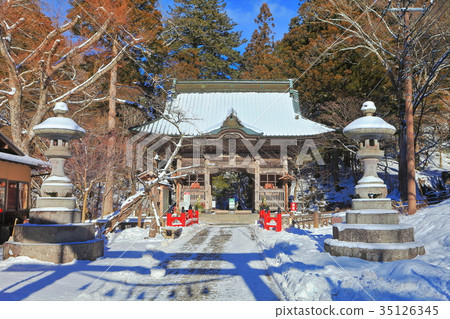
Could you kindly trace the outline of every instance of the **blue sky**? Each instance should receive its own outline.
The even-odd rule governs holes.
[[[299,4],[299,0],[229,0],[225,0],[226,6],[226,10],[233,21],[238,24],[236,27],[236,31],[243,31],[242,35],[245,39],[250,40],[252,34],[256,27],[254,21],[259,12],[261,6],[265,1],[268,5],[274,18],[275,28],[275,39],[277,40],[281,39],[288,30],[289,22],[296,14]],[[61,0],[42,0],[42,2],[47,3],[49,7],[47,11],[52,15],[60,18],[61,21],[65,15],[65,11],[67,8],[67,1]],[[163,15],[167,15],[170,6],[173,2],[172,0],[159,0]],[[240,49],[242,50],[246,47],[245,43]]]
[[[281,39],[288,30],[288,27],[291,19],[296,15],[299,5],[299,0],[246,0],[225,0],[227,13],[234,22],[238,24],[236,27],[236,31],[243,31],[243,37],[250,41],[252,33],[256,28],[255,19],[259,13],[261,6],[265,1],[268,5],[274,18],[275,28],[275,36],[276,40]],[[168,6],[174,2],[171,0],[159,0],[164,14],[166,14],[168,10]]]

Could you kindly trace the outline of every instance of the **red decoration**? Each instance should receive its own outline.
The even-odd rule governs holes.
[[[187,213],[182,213],[176,214],[168,213],[167,216],[167,226],[174,227],[185,227],[190,226],[194,224],[198,224],[199,220],[199,214],[198,210],[193,211],[191,208]]]
[[[290,205],[290,211],[292,212],[296,212],[297,210],[297,203],[293,202],[291,202]]]
[[[260,219],[264,229],[266,230],[275,229],[276,232],[280,232],[282,229],[282,214],[276,214],[276,217],[272,217],[270,211],[261,210],[260,213]]]

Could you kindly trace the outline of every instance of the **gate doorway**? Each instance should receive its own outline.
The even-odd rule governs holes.
[[[254,204],[254,190],[255,184],[253,175],[241,170],[237,171],[230,171],[217,173],[211,175],[211,183],[213,202],[213,209],[220,210],[230,210],[230,199],[235,201],[235,211],[252,211],[255,209]]]

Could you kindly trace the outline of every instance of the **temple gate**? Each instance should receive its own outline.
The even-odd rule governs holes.
[[[298,94],[293,88],[293,80],[264,81],[260,80],[208,80],[180,81],[174,80],[172,96],[168,100],[164,113],[168,115],[180,114],[183,119],[176,124],[163,118],[130,128],[134,134],[151,134],[146,150],[142,155],[147,159],[140,162],[148,164],[142,170],[163,165],[170,153],[171,140],[180,137],[180,130],[184,136],[183,145],[176,157],[176,166],[178,177],[175,187],[176,205],[178,209],[201,201],[206,212],[213,208],[212,187],[212,176],[224,172],[245,172],[249,175],[254,186],[254,193],[252,199],[252,210],[259,210],[262,206],[275,210],[279,208],[283,210],[287,209],[290,183],[293,178],[290,174],[290,163],[297,160],[296,155],[303,153],[305,145],[310,148],[315,146],[313,140],[333,130],[301,116]]]

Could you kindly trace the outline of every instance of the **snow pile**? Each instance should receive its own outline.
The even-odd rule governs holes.
[[[113,233],[108,235],[108,239],[112,241],[122,241],[127,242],[131,240],[144,240],[149,234],[149,230],[147,229],[141,228],[135,227],[137,228],[129,228],[122,231],[118,230],[117,231]]]
[[[165,269],[160,267],[155,267],[150,270],[151,277],[157,279],[159,279],[164,277],[166,273]]]
[[[436,205],[419,210],[414,216],[401,217],[400,222],[403,224],[413,226],[415,227],[415,237],[423,243],[427,254],[420,259],[425,258],[434,265],[449,269],[450,261],[450,226],[449,222],[450,216],[450,199]]]
[[[291,229],[287,232],[275,233],[258,229],[257,234],[266,256],[266,260],[272,270],[274,276],[290,300],[450,300],[450,224],[449,219],[450,209],[450,199],[438,205],[420,210],[413,216],[403,217],[401,224],[415,227],[415,239],[425,244],[426,254],[411,260],[404,260],[380,263],[367,261],[355,258],[331,256],[323,250],[323,241],[331,237],[331,226],[313,230]]]

